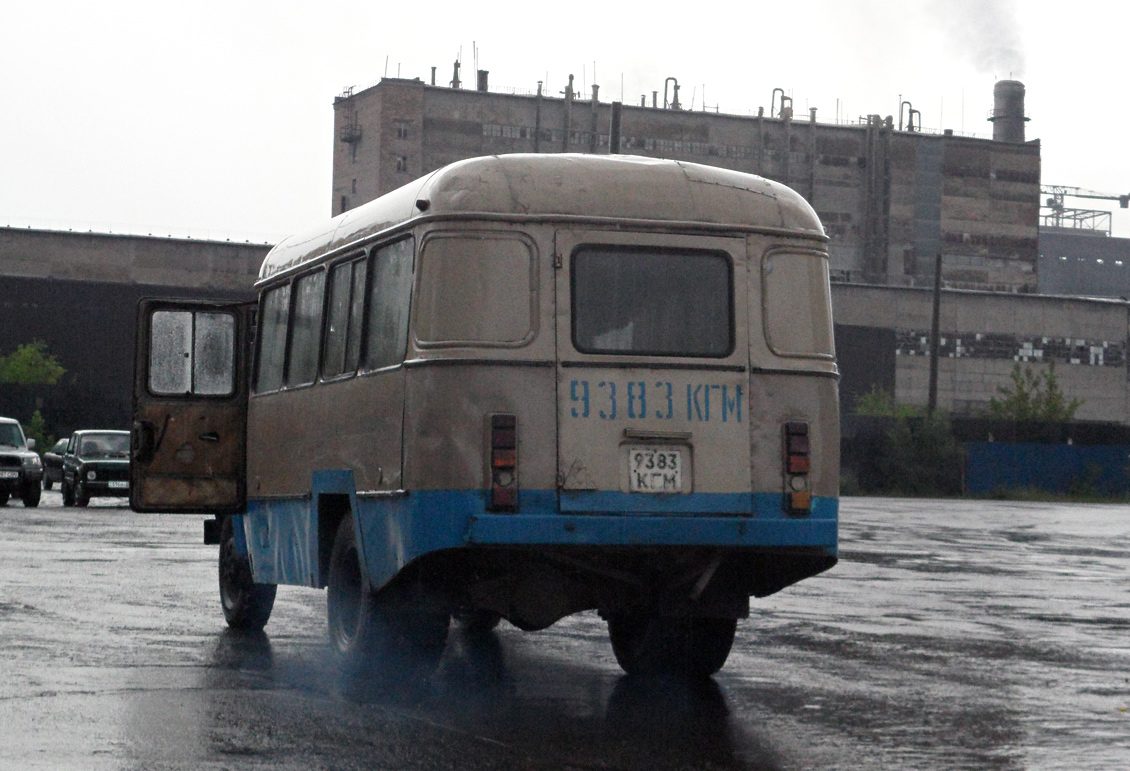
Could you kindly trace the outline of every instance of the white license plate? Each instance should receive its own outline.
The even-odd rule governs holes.
[[[4,470],[0,472],[0,479],[15,479],[19,477],[19,472],[17,471]]]
[[[128,489],[128,481],[120,480],[112,480],[114,481],[109,481],[108,485],[109,489]]]
[[[656,445],[628,446],[629,491],[644,493],[681,493],[683,486],[683,449]]]

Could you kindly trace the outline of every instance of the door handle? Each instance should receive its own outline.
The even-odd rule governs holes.
[[[132,426],[131,435],[131,444],[133,451],[133,461],[144,465],[152,460],[155,452],[155,428],[152,422],[145,420],[135,420]]]

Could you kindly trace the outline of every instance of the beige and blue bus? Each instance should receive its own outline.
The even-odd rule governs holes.
[[[278,584],[327,589],[329,642],[345,671],[435,668],[453,619],[471,632],[487,631],[502,619],[522,630],[542,630],[570,614],[595,610],[606,621],[614,656],[627,673],[676,672],[709,675],[723,667],[750,602],[829,569],[837,560],[839,420],[826,235],[810,204],[789,188],[756,176],[692,163],[624,156],[514,154],[459,161],[277,245],[261,265],[255,306],[150,300],[139,306],[131,501],[137,511],[206,513],[205,542],[219,545],[220,601],[229,626],[258,630],[268,623]]]

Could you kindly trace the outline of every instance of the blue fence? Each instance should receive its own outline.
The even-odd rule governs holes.
[[[966,450],[965,485],[968,494],[987,494],[998,488],[1015,489],[1029,488],[1064,493],[1092,490],[1113,495],[1126,493],[1130,487],[1130,445],[1098,445],[1090,446],[1012,442],[968,442],[963,444]]]

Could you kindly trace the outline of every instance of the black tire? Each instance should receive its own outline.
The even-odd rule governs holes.
[[[399,589],[388,589],[375,594],[363,577],[352,515],[346,515],[340,523],[335,536],[329,564],[327,605],[328,629],[331,650],[343,675],[348,679],[373,676],[413,680],[425,678],[434,671],[444,651],[450,620],[450,612]]]
[[[72,486],[68,484],[64,478],[60,484],[62,493],[63,505],[66,507],[73,507],[75,504],[75,498]]]
[[[41,499],[42,489],[38,484],[29,484],[22,492],[21,499],[25,507],[32,508],[37,507]]]
[[[237,554],[234,527],[231,517],[224,517],[221,526],[218,567],[219,588],[223,614],[229,627],[243,631],[261,631],[269,621],[277,593],[277,585],[254,582],[249,558]]]
[[[736,619],[703,617],[664,617],[647,614],[616,614],[608,619],[609,634],[616,660],[628,675],[672,674],[699,677],[707,677],[719,671],[725,663],[731,649],[736,629]]]
[[[454,618],[467,634],[482,634],[493,630],[501,622],[501,615],[494,611],[478,608],[460,609],[455,612]]]
[[[90,500],[90,495],[87,493],[81,480],[76,483],[76,487],[73,495],[74,499],[74,505],[81,507],[87,507]]]
[[[0,507],[6,506],[10,496],[10,492],[6,491],[0,491]]]

